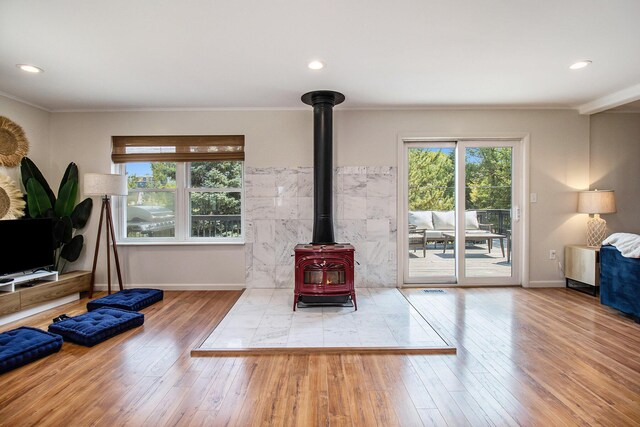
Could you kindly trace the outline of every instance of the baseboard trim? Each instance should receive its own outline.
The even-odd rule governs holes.
[[[48,310],[80,299],[79,293],[75,293],[64,297],[49,301],[47,303],[26,309],[13,313],[4,316],[0,316],[0,325],[2,325],[16,321],[39,313]]]
[[[566,285],[564,280],[550,280],[548,281],[530,281],[527,287],[530,288],[562,288]]]
[[[124,284],[124,289],[133,288],[151,288],[172,291],[236,291],[245,289],[245,285],[235,284]],[[95,284],[95,290],[100,291],[107,291],[107,284]],[[112,283],[111,288],[112,291],[118,291],[119,288],[117,283]]]

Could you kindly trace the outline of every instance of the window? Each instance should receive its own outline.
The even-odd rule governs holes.
[[[203,137],[177,136],[173,137],[114,137],[112,161],[123,164],[119,170],[127,175],[129,193],[120,210],[121,237],[130,242],[191,242],[195,241],[234,242],[242,241],[243,233],[242,225],[244,137]]]
[[[177,191],[176,172],[177,164],[168,162],[137,162],[125,164],[125,172],[127,176],[128,192],[124,215],[126,224],[126,238],[160,238],[167,237],[174,238],[176,234],[176,195]]]

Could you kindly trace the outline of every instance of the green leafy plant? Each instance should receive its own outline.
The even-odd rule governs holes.
[[[67,262],[73,262],[78,259],[84,245],[84,237],[76,232],[85,226],[91,213],[93,203],[91,198],[87,198],[76,205],[78,185],[78,169],[76,164],[72,162],[68,166],[61,181],[56,197],[45,178],[35,164],[29,158],[23,157],[21,164],[21,172],[23,184],[26,190],[27,200],[27,213],[30,218],[52,218],[54,222],[54,247],[55,269],[62,272]]]

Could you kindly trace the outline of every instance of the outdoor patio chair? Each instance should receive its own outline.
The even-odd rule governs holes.
[[[415,225],[409,225],[409,249],[414,251],[414,253],[416,249],[422,249],[423,253],[423,258],[426,257],[426,230],[417,228]]]

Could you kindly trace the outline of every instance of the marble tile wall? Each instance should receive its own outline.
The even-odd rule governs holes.
[[[251,288],[294,288],[294,268],[293,249],[296,244],[310,242],[312,237],[313,203],[313,169],[309,167],[287,168],[245,168],[245,227],[246,287]],[[397,271],[396,252],[396,179],[397,171],[395,167],[341,167],[334,169],[334,229],[336,241],[352,243],[356,250],[355,287],[395,287]]]

